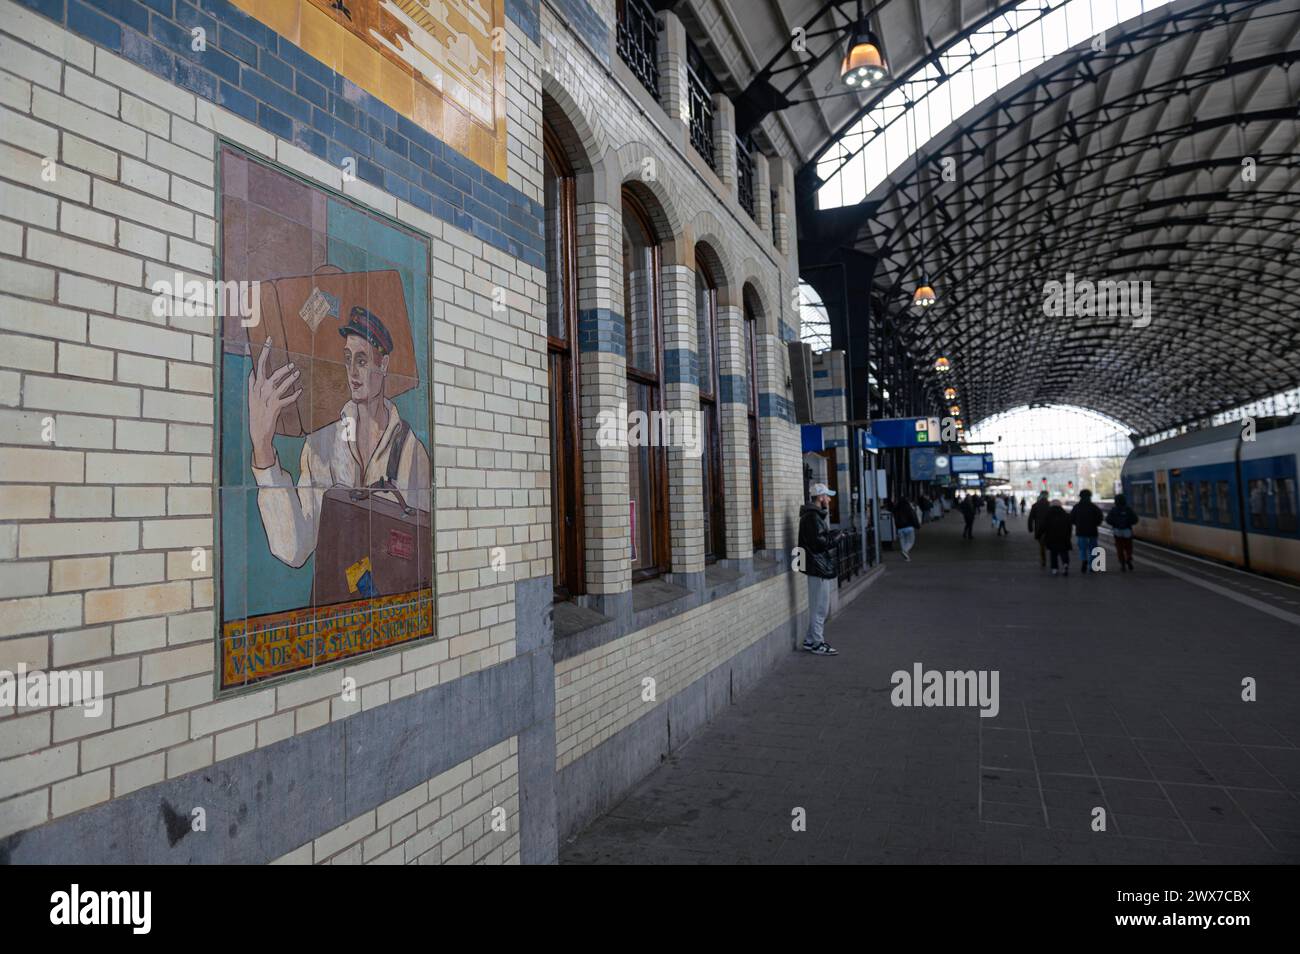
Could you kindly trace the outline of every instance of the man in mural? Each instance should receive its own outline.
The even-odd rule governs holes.
[[[271,552],[287,566],[301,567],[316,549],[323,499],[330,488],[392,488],[399,491],[407,506],[428,512],[430,508],[430,461],[427,449],[400,417],[395,405],[385,396],[385,382],[394,341],[380,317],[360,305],[352,308],[348,322],[337,330],[343,339],[343,362],[351,399],[344,405],[339,419],[310,433],[303,444],[296,493],[292,479],[279,462],[273,441],[280,411],[297,401],[302,392],[299,382],[301,373],[292,360],[273,372],[266,371],[272,340],[266,340],[248,380],[248,408],[253,474],[258,487],[258,505]]]

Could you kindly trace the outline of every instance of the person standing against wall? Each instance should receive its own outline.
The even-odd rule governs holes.
[[[1115,496],[1113,505],[1106,517],[1106,522],[1112,529],[1118,559],[1121,571],[1132,571],[1133,535],[1133,529],[1139,520],[1137,513],[1127,503],[1126,494],[1120,493]]]
[[[1079,503],[1072,509],[1070,516],[1075,530],[1078,548],[1082,565],[1081,571],[1084,575],[1090,572],[1093,552],[1097,545],[1098,531],[1104,517],[1100,508],[1092,502],[1092,491],[1084,488],[1080,493]]]
[[[803,557],[802,572],[807,576],[809,601],[809,627],[802,649],[817,655],[828,656],[838,653],[824,641],[824,625],[830,606],[831,593],[837,582],[837,542],[841,531],[831,529],[829,523],[829,503],[835,492],[820,482],[811,487],[810,502],[801,507],[798,542]]]

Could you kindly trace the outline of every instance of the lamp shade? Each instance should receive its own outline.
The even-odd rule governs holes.
[[[929,307],[937,301],[934,289],[926,280],[917,286],[913,299],[913,305],[924,308]]]
[[[874,32],[860,24],[851,37],[848,51],[841,61],[841,81],[851,88],[864,88],[888,79],[890,74],[882,43]]]

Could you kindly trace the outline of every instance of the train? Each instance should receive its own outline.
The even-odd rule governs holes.
[[[1300,529],[1297,514],[1297,456],[1300,452],[1300,416],[1296,415],[1255,419],[1253,423],[1240,421],[1178,435],[1160,442],[1135,448],[1125,460],[1120,477],[1129,503],[1140,516],[1134,537],[1204,557],[1221,563],[1291,581],[1300,581]]]

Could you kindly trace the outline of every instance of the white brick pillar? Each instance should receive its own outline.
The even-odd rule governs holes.
[[[775,221],[775,227],[771,230],[774,236],[777,249],[783,256],[790,257],[794,232],[793,197],[793,165],[787,160],[781,157],[768,158],[770,188],[776,192],[776,205],[770,209]]]
[[[584,565],[586,593],[597,598],[630,591],[630,527],[628,513],[628,452],[623,444],[603,446],[597,441],[601,411],[615,413],[626,400],[625,322],[623,316],[622,286],[621,209],[599,201],[582,201],[580,196],[576,211],[578,260],[580,409],[583,453]]]
[[[752,539],[750,470],[747,404],[748,372],[744,344],[743,310],[739,304],[724,303],[720,297],[718,311],[718,341],[719,387],[718,404],[725,517],[725,540],[726,556],[730,559],[748,559],[753,555]]]
[[[679,17],[673,11],[665,11],[659,15],[662,28],[659,34],[658,60],[659,66],[660,102],[669,117],[688,125],[690,120],[687,51],[687,42],[685,28]]]
[[[770,195],[770,186],[769,159],[755,148],[752,157],[754,168],[755,221],[765,237],[770,240],[772,211]]]
[[[669,511],[672,569],[674,575],[703,573],[705,561],[703,479],[701,457],[695,451],[702,447],[699,420],[698,356],[696,336],[695,277],[691,264],[664,265],[662,271],[663,373],[663,401],[666,417],[675,431],[667,449]]]
[[[720,93],[713,96],[714,120],[714,142],[716,170],[723,184],[734,197],[736,187],[736,152],[734,107],[729,97]]]

